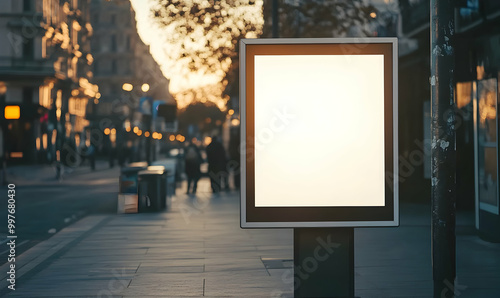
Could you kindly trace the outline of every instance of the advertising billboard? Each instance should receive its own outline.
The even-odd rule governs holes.
[[[391,226],[398,225],[397,162],[397,38],[375,38],[347,39],[245,39],[240,42],[241,154],[242,173],[241,204],[241,227],[308,227]]]

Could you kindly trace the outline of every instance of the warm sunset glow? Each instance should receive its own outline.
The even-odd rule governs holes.
[[[492,120],[496,119],[496,92],[492,91],[488,92],[485,92],[485,96],[484,97],[479,99],[478,104],[479,112],[479,116],[481,124],[483,124],[488,120]]]
[[[456,102],[457,106],[459,109],[464,107],[468,105],[472,100],[472,83],[470,82],[461,82],[456,84]]]
[[[132,5],[136,13],[137,25],[139,34],[144,42],[149,45],[152,55],[160,65],[165,76],[170,79],[170,90],[178,102],[179,109],[185,107],[193,100],[193,96],[189,94],[188,90],[201,88],[205,89],[209,89],[210,96],[198,97],[198,101],[202,99],[213,102],[220,108],[224,108],[227,98],[224,99],[222,93],[224,89],[222,82],[225,73],[230,66],[230,61],[222,61],[220,65],[220,69],[214,71],[210,74],[203,73],[202,71],[192,71],[186,65],[186,60],[182,59],[172,59],[169,55],[175,56],[182,51],[181,44],[177,43],[166,42],[167,38],[174,36],[175,32],[168,28],[160,28],[150,14],[155,1],[131,0]],[[263,24],[262,10],[263,0],[257,0],[254,5],[249,6],[235,7],[233,13],[260,26]],[[208,39],[211,43],[222,45],[231,44],[232,40],[227,38],[224,40],[209,40],[208,36],[200,35],[195,42],[191,42],[189,46],[194,50],[203,49]],[[218,59],[213,57],[200,57],[202,61],[208,62],[211,59]],[[253,32],[249,32],[247,38],[255,38],[257,37]],[[236,30],[237,20],[232,20],[231,26]],[[201,64],[199,68],[203,68]]]

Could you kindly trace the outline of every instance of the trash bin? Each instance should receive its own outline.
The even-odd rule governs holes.
[[[168,172],[166,171],[164,166],[160,165],[154,165],[148,167],[147,170],[158,171],[163,171],[163,173],[161,177],[160,193],[161,209],[163,210],[168,209],[166,208],[170,206],[167,202],[167,196],[169,187],[168,182]]]
[[[117,213],[137,213],[138,209],[138,199],[137,195],[138,179],[138,172],[145,170],[147,167],[147,163],[132,163],[126,167],[122,168],[119,180],[119,185],[118,204]]]
[[[162,183],[164,172],[163,170],[143,170],[138,173],[138,212],[154,212],[162,210],[162,195],[164,187],[162,187]]]
[[[177,163],[176,159],[169,158],[171,159],[166,159],[160,160],[153,162],[153,165],[160,165],[165,167],[165,169],[167,177],[167,209],[171,206],[171,202],[174,195],[175,195],[176,189],[176,177]]]

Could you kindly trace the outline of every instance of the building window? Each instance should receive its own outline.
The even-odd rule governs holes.
[[[126,35],[126,50],[129,51],[131,47],[131,37],[130,35]]]
[[[32,0],[23,0],[23,12],[30,12],[32,8],[31,1]]]
[[[94,13],[92,16],[92,22],[94,25],[99,24],[99,15],[98,13]]]
[[[112,63],[111,68],[111,72],[112,74],[116,74],[117,72],[117,65],[116,60],[112,60],[111,65]]]
[[[117,44],[116,35],[111,35],[111,50],[112,52],[116,52],[117,50]]]
[[[22,57],[25,59],[33,60],[34,56],[34,39],[30,38],[32,39],[25,39],[23,44],[22,53]]]
[[[95,36],[93,36],[91,42],[91,51],[93,52],[97,52],[101,49],[99,41],[99,37]]]
[[[116,84],[112,84],[110,88],[110,92],[112,96],[117,96],[120,92],[121,88],[120,86]]]
[[[32,87],[24,87],[22,91],[22,102],[26,104],[30,104],[33,103],[33,91],[34,91]]]
[[[123,70],[123,74],[128,75],[130,74],[130,63],[127,59],[127,61],[122,61],[124,62],[120,64],[123,66],[122,72]]]
[[[99,64],[97,59],[95,59],[93,64],[91,65],[93,65],[94,75],[97,75],[95,76],[99,75]]]

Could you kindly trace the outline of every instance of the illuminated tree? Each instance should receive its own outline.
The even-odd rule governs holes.
[[[154,19],[165,28],[166,43],[177,46],[166,52],[170,59],[179,63],[192,72],[219,78],[220,92],[227,86],[229,81],[234,81],[234,70],[237,65],[237,59],[238,41],[242,38],[256,38],[261,34],[263,22],[262,17],[262,1],[236,0],[154,0],[153,11]]]
[[[230,95],[238,95],[238,71],[239,67],[237,57],[239,40],[243,38],[270,37],[272,22],[271,15],[272,1],[228,0],[152,0],[155,4],[153,8],[154,19],[165,28],[166,44],[177,46],[166,52],[170,59],[184,66],[185,71],[201,74],[218,78],[216,86],[212,86],[210,90],[216,90],[215,96],[221,98],[223,93]],[[326,37],[365,36],[369,35],[368,23],[370,19],[370,14],[375,11],[374,7],[366,4],[361,0],[279,0],[280,37]],[[186,103],[194,99],[201,100],[198,96],[200,92],[196,90],[187,90],[180,94],[176,94],[176,98]],[[176,72],[175,76],[181,75]],[[220,108],[222,103],[218,102]]]

